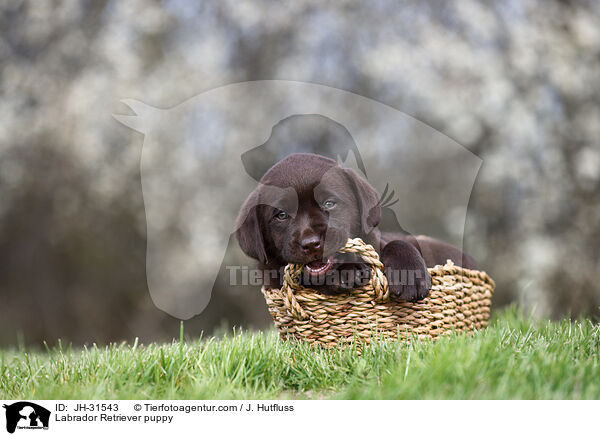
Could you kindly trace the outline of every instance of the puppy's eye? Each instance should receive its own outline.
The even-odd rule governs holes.
[[[283,211],[279,211],[275,216],[277,219],[281,220],[285,220],[289,218],[290,217],[287,213]]]
[[[329,199],[324,202],[322,206],[323,206],[324,209],[329,209],[333,208],[336,204],[337,203],[333,200]]]

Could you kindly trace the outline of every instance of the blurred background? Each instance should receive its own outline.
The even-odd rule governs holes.
[[[311,0],[278,3],[255,1],[192,2],[181,0],[149,1],[10,1],[0,4],[0,344],[55,342],[59,337],[77,344],[127,339],[166,340],[179,335],[179,321],[154,307],[146,281],[146,224],[141,186],[140,159],[144,137],[113,120],[111,113],[128,113],[120,98],[137,98],[155,107],[168,108],[211,88],[246,80],[283,79],[316,83],[346,90],[381,102],[414,117],[461,144],[483,160],[468,207],[464,246],[497,281],[494,309],[514,302],[539,317],[600,316],[600,3],[592,1],[475,1],[339,2],[334,6]],[[192,337],[226,327],[267,328],[271,323],[260,291],[228,287],[227,275],[221,273],[206,311],[185,322],[186,334]],[[251,264],[231,241],[225,262]]]

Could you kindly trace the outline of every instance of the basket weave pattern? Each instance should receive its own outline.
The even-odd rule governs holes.
[[[281,289],[261,288],[270,313],[283,339],[293,336],[301,340],[329,347],[350,342],[355,337],[367,343],[376,338],[405,341],[411,337],[426,338],[436,338],[453,330],[460,332],[469,332],[486,327],[489,320],[491,301],[495,285],[493,280],[483,271],[464,269],[453,264],[449,259],[445,265],[438,265],[429,269],[432,279],[432,288],[429,296],[418,302],[402,301],[389,292],[387,279],[383,273],[383,266],[376,251],[357,237],[350,239],[340,252],[358,253],[372,268],[370,282],[365,286],[339,295],[326,295],[298,284],[303,265],[291,264],[285,267],[284,283]]]

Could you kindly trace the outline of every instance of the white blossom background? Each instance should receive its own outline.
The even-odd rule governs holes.
[[[129,113],[121,98],[134,98],[164,109],[215,87],[251,80],[276,79],[310,82],[346,90],[386,104],[416,118],[456,141],[484,160],[470,202],[463,245],[497,281],[496,308],[515,302],[535,316],[599,316],[600,310],[600,3],[593,1],[500,0],[491,4],[481,1],[344,1],[331,4],[309,0],[274,3],[263,1],[28,1],[10,0],[0,4],[0,343],[52,341],[60,337],[77,343],[110,341],[138,336],[144,340],[167,339],[178,333],[178,321],[155,308],[150,298],[145,274],[146,226],[140,179],[140,156],[144,137],[113,120],[112,113]],[[270,323],[260,293],[230,289],[222,279],[206,311],[185,324],[189,335],[233,325],[265,329]],[[232,243],[228,260],[247,262]],[[453,220],[451,214],[440,219],[441,227]]]

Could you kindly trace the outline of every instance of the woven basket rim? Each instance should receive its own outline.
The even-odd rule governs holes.
[[[334,294],[325,294],[315,289],[299,286],[298,282],[290,286],[284,279],[284,285],[280,287],[262,286],[262,292],[273,320],[282,337],[294,336],[301,340],[329,346],[346,342],[355,327],[362,339],[369,341],[365,336],[380,319],[379,327],[386,336],[396,340],[407,340],[405,333],[397,328],[409,329],[418,335],[435,338],[450,331],[473,331],[487,326],[495,282],[485,271],[463,268],[448,260],[445,265],[437,265],[428,269],[432,279],[432,290],[428,296],[418,302],[408,302],[384,290],[372,287],[375,278],[366,286]],[[370,264],[374,271],[383,267],[377,256],[370,252]],[[359,239],[358,245],[368,250],[374,249]],[[357,249],[357,241],[349,241],[347,245]],[[383,279],[385,286],[387,289],[387,279]],[[288,278],[292,276],[286,271]]]
[[[286,295],[286,303],[293,314],[305,320],[307,315],[297,301],[297,296],[302,296],[304,300],[312,298],[322,301],[336,301],[335,297],[353,295],[359,295],[363,292],[369,295],[373,294],[373,300],[379,302],[388,301],[392,299],[401,300],[389,292],[388,280],[384,273],[384,265],[380,260],[379,255],[372,245],[366,243],[360,238],[349,238],[339,252],[349,252],[357,254],[371,267],[371,274],[370,281],[367,285],[335,294],[324,294],[314,289],[302,286],[298,280],[304,265],[296,264],[289,264],[285,267],[284,282],[280,288],[269,288],[278,289]],[[454,264],[453,260],[447,259],[446,264],[442,265],[436,265],[427,269],[432,278],[450,275],[480,280],[495,288],[495,283],[485,271],[468,269]],[[429,296],[422,300],[427,300]]]
[[[495,288],[496,283],[485,270],[469,269],[456,265],[452,260],[448,259],[445,264],[438,264],[432,267],[428,267],[427,269],[432,276],[444,276],[450,267],[462,273],[452,275],[465,276],[471,278],[478,278],[493,286]],[[347,293],[333,294],[324,294],[321,292],[312,288],[298,285],[301,289],[295,291],[300,292],[312,293],[328,297],[348,294]],[[261,289],[267,291],[281,290],[283,288],[263,285]],[[352,293],[358,291],[369,292],[356,287],[355,289],[349,290],[348,293]]]

